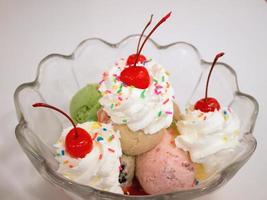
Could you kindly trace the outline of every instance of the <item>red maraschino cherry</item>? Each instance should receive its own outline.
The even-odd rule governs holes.
[[[170,17],[171,13],[170,11],[169,13],[160,20],[150,32],[145,39],[140,48],[139,47],[141,39],[145,31],[150,24],[152,20],[153,14],[150,19],[150,20],[147,24],[142,33],[139,39],[137,50],[137,53],[135,54],[130,55],[127,60],[127,65],[130,66],[126,68],[121,72],[120,76],[120,80],[124,83],[129,86],[133,86],[140,89],[147,89],[150,84],[150,78],[149,74],[147,70],[144,66],[137,66],[136,67],[137,63],[142,63],[146,60],[145,56],[141,55],[141,52],[145,44],[154,31],[164,22]]]
[[[89,133],[85,130],[76,126],[72,119],[64,112],[61,110],[53,106],[43,103],[36,103],[31,106],[36,107],[44,107],[52,109],[62,114],[70,121],[74,128],[70,130],[65,139],[65,144],[66,152],[71,156],[75,158],[82,158],[92,151],[93,145],[92,139]]]
[[[214,112],[216,110],[220,110],[220,105],[218,101],[214,98],[210,97],[208,97],[208,89],[210,77],[216,63],[218,59],[224,55],[224,53],[223,52],[216,55],[212,64],[212,66],[209,72],[207,81],[206,83],[205,98],[201,99],[195,103],[194,108],[203,112]]]
[[[131,66],[135,64],[135,62],[138,63],[143,63],[147,60],[145,56],[140,54],[139,56],[136,52],[135,54],[131,54],[128,58],[126,64],[126,65]]]
[[[133,86],[140,89],[145,89],[149,86],[150,82],[150,77],[148,72],[146,68],[141,66],[132,66],[127,68],[126,68],[121,72],[120,76],[120,80],[130,86]]]

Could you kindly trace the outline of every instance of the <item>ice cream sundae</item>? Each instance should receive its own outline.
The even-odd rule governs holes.
[[[216,55],[207,80],[205,97],[186,109],[185,113],[181,113],[179,107],[175,102],[175,96],[173,87],[166,69],[153,58],[149,58],[141,53],[148,39],[157,28],[170,17],[171,13],[167,13],[152,29],[146,37],[143,35],[152,22],[152,15],[141,35],[137,47],[136,53],[132,54],[127,57],[116,60],[113,65],[108,68],[99,79],[99,83],[89,83],[75,94],[70,103],[70,117],[59,109],[49,105],[41,103],[34,104],[34,107],[48,107],[64,114],[72,122],[72,127],[64,129],[54,145],[56,152],[55,156],[59,164],[58,173],[71,180],[101,190],[128,195],[152,195],[191,189],[225,166],[234,156],[241,137],[239,118],[230,107],[221,107],[216,99],[208,96],[208,87],[211,73],[217,61],[224,53]]]

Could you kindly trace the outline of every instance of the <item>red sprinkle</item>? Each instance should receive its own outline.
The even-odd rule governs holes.
[[[113,153],[115,152],[115,150],[110,148],[108,148],[109,151]]]
[[[158,92],[156,88],[154,91],[156,95],[162,94],[161,93],[159,90]]]
[[[123,187],[124,194],[127,195],[148,195],[141,186],[139,182],[135,176],[132,181],[132,184],[129,186],[127,186]]]
[[[102,79],[99,83],[100,86],[104,81],[104,79]]]
[[[162,103],[165,104],[169,101],[169,98],[167,99]]]
[[[99,160],[101,160],[103,158],[103,154],[100,154],[99,156]]]
[[[159,89],[163,88],[163,86],[159,85],[157,85],[156,88]]]
[[[171,114],[169,115],[174,114],[172,112],[168,111],[164,112],[167,114]]]
[[[98,134],[97,132],[95,133],[94,134],[92,138],[92,140],[95,140]]]

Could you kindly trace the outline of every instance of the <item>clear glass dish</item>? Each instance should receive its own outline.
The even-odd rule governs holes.
[[[48,109],[33,109],[31,105],[36,102],[46,102],[61,108],[68,113],[69,103],[75,92],[88,83],[100,82],[104,70],[108,69],[118,58],[126,57],[135,51],[139,35],[131,35],[118,42],[120,43],[113,44],[98,38],[92,38],[82,41],[71,55],[52,54],[44,58],[38,66],[36,79],[32,82],[22,84],[15,90],[14,99],[19,123],[16,128],[16,135],[17,139],[34,166],[45,179],[60,187],[72,196],[77,196],[83,199],[165,199],[187,200],[207,194],[217,189],[230,180],[235,174],[246,162],[254,152],[256,147],[256,140],[252,134],[258,112],[258,102],[251,96],[240,92],[237,81],[237,76],[233,68],[224,63],[218,63],[214,70],[210,83],[209,95],[218,99],[221,105],[226,106],[231,106],[238,115],[241,121],[241,130],[244,134],[242,141],[242,148],[239,154],[226,167],[192,189],[179,191],[160,195],[138,196],[127,196],[101,191],[84,185],[78,184],[64,177],[57,172],[58,164],[54,157],[55,152],[52,146],[60,135],[63,128],[69,126],[69,122],[63,117]],[[207,76],[211,63],[202,59],[197,49],[192,45],[185,42],[176,42],[166,45],[159,45],[154,40],[149,40],[144,50],[143,54],[156,60],[164,66],[171,74],[170,78],[176,93],[176,101],[182,110],[188,103],[192,103],[204,96],[204,89]]]

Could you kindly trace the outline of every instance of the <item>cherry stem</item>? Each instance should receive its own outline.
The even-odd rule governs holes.
[[[154,27],[147,36],[141,46],[137,54],[137,56],[138,58],[145,44],[155,30],[164,22],[169,18],[172,12],[170,12],[162,18]],[[135,64],[134,67],[136,64],[135,62]]]
[[[137,54],[136,59],[134,65],[135,66],[138,60],[139,54],[138,54],[141,41],[142,37],[143,37],[144,33],[151,23],[152,22],[153,14],[152,14],[149,21],[146,25],[142,32],[138,41],[137,49],[136,54]]]
[[[208,87],[210,79],[211,74],[215,66],[215,64],[216,64],[218,59],[224,55],[224,52],[220,52],[222,53],[218,53],[215,57],[212,64],[211,68],[209,72],[208,77],[206,84],[205,96],[205,100],[207,100],[208,96]]]
[[[72,119],[71,119],[69,115],[68,115],[63,111],[51,105],[44,103],[36,103],[31,106],[36,107],[44,107],[52,109],[62,114],[70,121],[73,126],[75,130],[75,135],[76,139],[78,137],[78,133],[77,128],[75,124]]]

